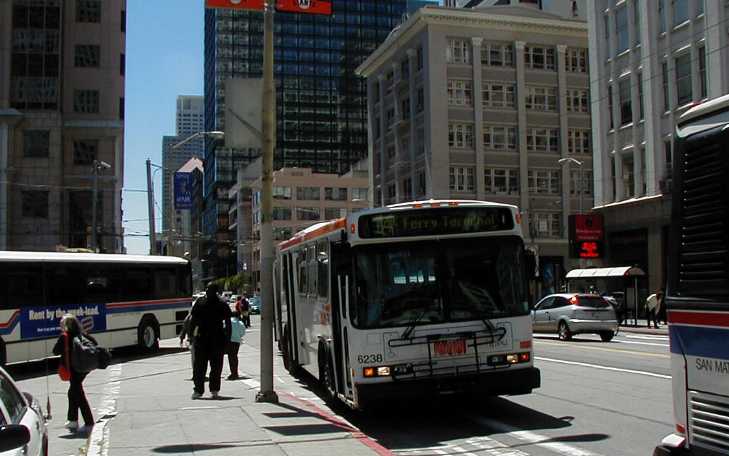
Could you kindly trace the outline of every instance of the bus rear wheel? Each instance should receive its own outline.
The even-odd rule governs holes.
[[[152,317],[144,317],[140,323],[138,330],[138,343],[142,350],[148,353],[153,353],[159,350],[159,328],[157,323]]]

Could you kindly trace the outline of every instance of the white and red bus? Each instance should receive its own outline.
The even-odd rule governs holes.
[[[665,438],[654,454],[659,455],[729,455],[729,182],[729,94],[692,108],[681,116],[675,132],[674,185],[666,299],[669,328],[675,423],[675,433]]]
[[[59,333],[59,321],[63,314],[71,313],[77,316],[82,324],[103,346],[111,348],[138,345],[149,351],[157,350],[159,338],[174,338],[191,306],[191,275],[189,262],[183,259],[170,257],[75,253],[20,252],[1,251],[0,256],[0,364],[28,361],[52,356],[51,350]]]
[[[477,201],[440,201],[430,200],[361,211],[344,218],[313,225],[279,245],[275,266],[276,329],[285,364],[290,371],[306,370],[326,386],[331,394],[353,407],[360,409],[393,397],[460,391],[496,395],[529,393],[540,385],[540,373],[532,364],[532,326],[527,299],[527,265],[518,210],[515,206]]]

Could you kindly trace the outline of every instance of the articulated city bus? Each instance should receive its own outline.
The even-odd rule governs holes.
[[[101,345],[110,348],[138,345],[151,352],[158,348],[158,340],[175,336],[191,305],[191,275],[189,262],[180,258],[168,257],[75,253],[15,252],[4,251],[0,253],[0,364],[28,361],[51,356],[55,338],[59,335],[59,320],[66,312],[76,315],[86,330],[92,333]]]
[[[676,148],[671,233],[671,248],[666,301],[669,327],[675,423],[675,433],[665,438],[654,454],[729,455],[729,181],[729,95],[698,105],[682,115],[676,129]]]
[[[276,328],[285,366],[293,373],[302,368],[319,380],[331,394],[354,408],[364,408],[392,397],[420,396],[435,392],[471,391],[482,395],[525,394],[540,386],[540,373],[532,364],[532,325],[527,301],[526,260],[518,209],[510,205],[473,201],[438,201],[430,200],[361,211],[341,219],[315,224],[279,245],[275,266]]]

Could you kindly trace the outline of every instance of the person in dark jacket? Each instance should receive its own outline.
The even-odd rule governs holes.
[[[206,291],[206,295],[196,300],[191,311],[190,332],[193,338],[195,357],[193,373],[194,385],[193,399],[200,399],[204,392],[205,376],[209,363],[210,367],[209,386],[212,397],[216,399],[219,395],[224,356],[231,336],[231,311],[228,305],[217,296],[218,288],[214,285],[209,285]]]
[[[61,333],[53,349],[53,354],[61,356],[61,361],[70,373],[70,383],[68,393],[68,408],[67,419],[65,426],[70,432],[89,433],[94,424],[94,419],[87,399],[83,387],[83,382],[88,374],[77,371],[74,367],[71,354],[75,338],[82,336],[97,344],[97,341],[92,337],[84,332],[79,322],[73,314],[66,314],[61,318],[60,323]],[[78,426],[78,418],[79,411],[80,409],[85,424],[81,427]]]

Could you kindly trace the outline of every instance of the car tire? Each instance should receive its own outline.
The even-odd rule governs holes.
[[[610,342],[613,338],[615,334],[613,331],[601,331],[600,334],[601,340],[604,342]]]
[[[559,324],[558,329],[558,335],[559,339],[564,341],[568,341],[572,339],[572,333],[569,328],[569,327],[565,321],[561,321]]]
[[[142,319],[138,328],[138,344],[143,351],[147,353],[156,353],[159,349],[159,341],[160,333],[159,326],[154,318],[147,316]]]

